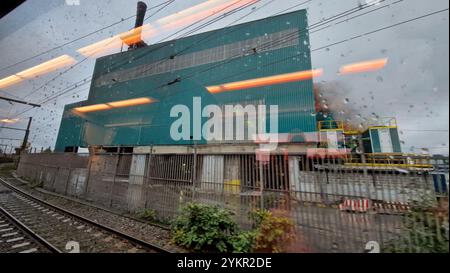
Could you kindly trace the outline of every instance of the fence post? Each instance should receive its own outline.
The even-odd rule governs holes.
[[[84,193],[82,194],[87,200],[88,193],[88,189],[90,178],[92,162],[93,156],[95,155],[93,152],[92,156],[89,152],[89,156],[87,170],[85,185]]]
[[[113,199],[113,194],[115,182],[117,174],[117,169],[119,164],[121,153],[120,155],[120,151],[117,155],[117,157],[114,171],[114,175],[111,187],[109,198],[109,207],[112,207]]]
[[[370,183],[368,177],[367,163],[366,159],[366,155],[364,147],[363,140],[361,135],[359,135],[358,140],[359,147],[361,154],[361,159],[363,166],[364,177],[366,186],[366,192],[369,203],[368,205],[369,212],[372,208],[372,201],[370,187]]]
[[[64,194],[65,195],[67,196],[68,195],[67,193],[68,185],[70,181],[70,178],[72,170],[72,160],[69,160],[69,171],[66,181],[65,189]],[[71,154],[70,156],[72,156]]]
[[[112,199],[113,194],[114,186],[116,178],[116,173],[114,173],[113,181],[112,182],[111,189],[109,195],[109,207],[112,207],[113,199],[112,201],[113,197]]]
[[[259,166],[260,184],[260,209],[263,210],[264,210],[264,179],[263,162],[261,159],[259,162]]]
[[[146,180],[144,184],[145,186],[145,193],[144,191],[145,197],[145,201],[144,208],[147,209],[148,203],[148,194],[150,181],[149,176],[150,172],[151,174],[151,169],[153,158],[153,143],[150,148],[151,148],[149,156],[149,160],[147,164],[146,176]]]
[[[196,200],[195,199],[196,188],[197,178],[197,145],[195,139],[194,142],[194,152],[193,167],[192,184],[192,201]]]

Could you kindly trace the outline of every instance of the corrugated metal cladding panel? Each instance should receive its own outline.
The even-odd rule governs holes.
[[[391,128],[390,130],[391,136],[394,152],[395,153],[402,153],[401,143],[399,135],[398,130],[397,128]]]
[[[59,152],[68,146],[105,145],[132,145],[136,146],[159,145],[192,144],[191,141],[174,141],[170,135],[170,127],[177,118],[170,118],[171,107],[179,104],[186,105],[192,113],[192,97],[202,97],[202,106],[211,105],[238,104],[245,105],[249,102],[262,101],[267,105],[279,105],[279,133],[317,131],[316,124],[313,85],[312,80],[283,84],[216,94],[209,93],[205,87],[232,82],[307,70],[311,70],[311,61],[307,19],[306,10],[295,12],[205,33],[136,50],[104,57],[97,60],[88,101],[66,106],[56,147]],[[73,107],[130,99],[139,97],[151,97],[159,101],[153,104],[89,113],[82,118],[70,112]],[[166,85],[178,78],[182,79],[178,83]],[[267,128],[271,122],[267,117]],[[202,122],[208,120],[203,117]],[[206,143],[200,140],[199,144]]]
[[[141,185],[145,175],[146,165],[147,159],[147,155],[133,155],[130,170],[130,184],[136,184]]]
[[[129,183],[127,191],[127,201],[128,209],[132,211],[141,207],[144,202],[144,198],[145,194],[142,186],[144,182],[145,173],[147,160],[147,155],[133,155],[132,158],[131,166],[130,170]]]
[[[402,153],[401,145],[397,128],[390,128],[380,129],[370,129],[370,135],[372,146],[372,153]],[[385,146],[388,145],[389,147]]]
[[[222,192],[224,183],[224,156],[203,156],[203,162],[201,176],[201,190],[207,190],[215,192]]]

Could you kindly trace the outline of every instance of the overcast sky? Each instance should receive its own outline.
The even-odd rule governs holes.
[[[311,34],[311,48],[316,49],[312,55],[313,67],[325,69],[324,76],[315,80],[323,86],[322,93],[330,107],[345,111],[343,118],[350,118],[352,123],[359,124],[375,115],[382,117],[394,117],[398,119],[404,152],[421,152],[422,147],[429,148],[434,153],[448,154],[449,102],[449,32],[448,11],[355,39],[333,46],[323,47],[352,37],[447,8],[449,0],[386,0],[374,8],[378,8],[390,3],[390,6]],[[0,20],[0,69],[94,31],[135,14],[137,0],[78,0],[81,5],[68,5],[65,0],[29,0]],[[54,147],[64,105],[86,99],[88,94],[87,84],[44,105],[41,109],[29,111],[21,116],[22,120],[14,126],[26,127],[26,118],[30,116],[34,118],[30,139],[33,147]],[[38,102],[68,86],[92,75],[95,60],[89,59],[30,96],[26,97],[29,93],[57,75],[62,70],[1,90],[0,95],[24,99],[33,102]],[[135,24],[132,19],[42,56],[4,70],[0,70],[0,79],[63,54],[73,55],[79,48],[130,29]],[[367,0],[313,0],[290,11],[307,7],[310,25],[365,3]],[[389,64],[382,71],[348,76],[337,76],[340,65],[378,58],[389,58]],[[244,18],[240,23],[270,16],[306,0],[262,0],[254,7],[270,4]],[[204,1],[200,0],[177,0],[145,23],[151,22]],[[0,100],[0,118],[13,117],[28,108],[17,104],[11,104]],[[201,32],[223,27],[250,11],[250,8],[202,29]],[[22,132],[0,129],[0,138],[23,138]],[[166,1],[164,0],[145,0],[149,7]],[[1,144],[12,144],[11,140],[0,140]],[[161,36],[147,42],[156,42]],[[70,3],[77,0],[66,0]]]

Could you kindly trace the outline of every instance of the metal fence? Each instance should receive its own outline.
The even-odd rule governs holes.
[[[71,154],[30,154],[22,156],[18,169],[18,175],[40,183],[47,190],[84,199],[113,209],[135,212],[150,208],[156,212],[160,220],[170,220],[177,216],[180,210],[190,202],[196,202],[220,206],[234,212],[237,221],[244,228],[250,228],[251,224],[247,213],[260,208],[284,210],[296,224],[301,248],[313,252],[364,252],[368,242],[376,241],[383,250],[394,242],[406,243],[398,240],[406,232],[405,222],[426,196],[432,199],[432,206],[437,210],[446,208],[447,214],[426,213],[428,222],[415,222],[418,231],[429,227],[432,221],[439,230],[439,240],[448,240],[448,183],[445,176],[434,174],[432,169],[426,170],[402,164],[400,168],[381,165],[354,166],[340,158],[310,158],[302,154],[282,154],[270,155],[263,158],[254,154],[229,155],[225,154],[105,154],[88,155]],[[410,238],[411,251],[423,251],[413,247],[424,240],[433,241],[431,237]]]

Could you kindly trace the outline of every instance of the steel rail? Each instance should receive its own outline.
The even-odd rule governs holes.
[[[13,191],[27,198],[31,199],[36,202],[40,203],[50,208],[77,219],[83,222],[85,222],[98,228],[104,230],[117,236],[125,239],[133,243],[141,246],[145,248],[150,249],[162,253],[171,253],[170,251],[164,248],[151,243],[147,242],[115,229],[105,225],[99,223],[80,215],[40,199],[22,190],[17,187],[12,185],[7,182],[2,178],[0,178],[0,183],[9,188]]]
[[[46,248],[53,253],[63,253],[61,250],[56,247],[39,235],[29,228],[23,223],[18,219],[12,215],[7,211],[4,208],[0,207],[0,212],[20,229],[24,231],[24,232]]]

